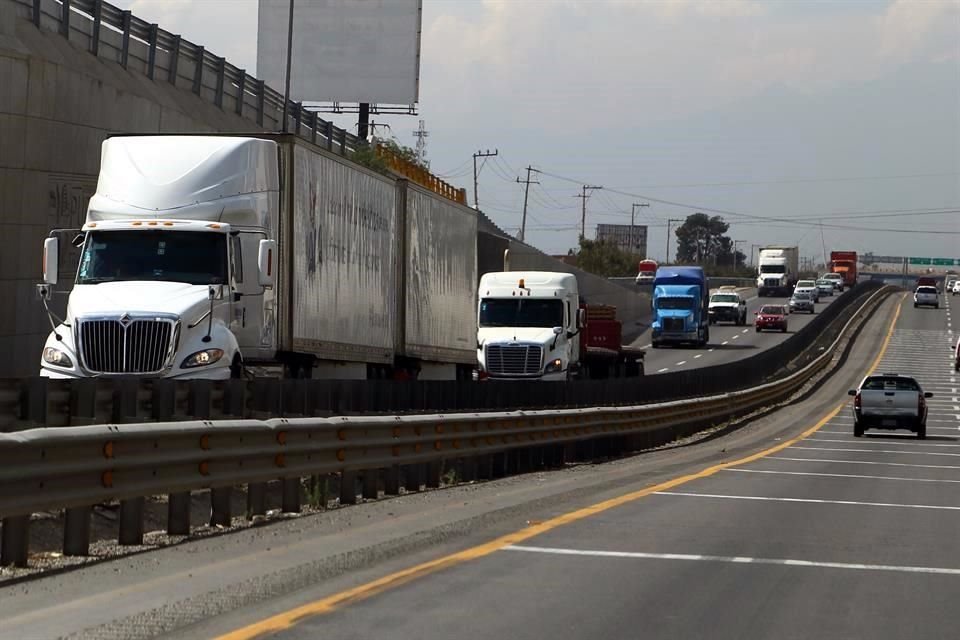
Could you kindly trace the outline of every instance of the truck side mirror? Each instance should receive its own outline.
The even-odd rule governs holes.
[[[586,325],[586,309],[578,309],[577,318],[577,329],[583,329]]]
[[[564,332],[563,327],[559,326],[555,326],[557,327],[553,327],[553,332],[554,334],[559,336],[560,335]]]
[[[849,390],[848,391],[848,395],[851,396],[856,396],[857,393],[856,390],[851,389]]]
[[[273,240],[262,239],[259,243],[258,254],[258,276],[260,285],[267,288],[272,288],[276,280],[276,267],[277,259],[276,242]]]
[[[57,284],[58,280],[59,239],[55,237],[49,237],[44,240],[42,264],[43,276],[42,280],[44,284],[53,286]]]

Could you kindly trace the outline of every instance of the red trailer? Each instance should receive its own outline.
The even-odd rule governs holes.
[[[844,287],[853,287],[857,282],[858,275],[857,264],[858,257],[856,251],[832,251],[830,259],[830,269],[832,273],[840,274],[843,278]]]
[[[581,329],[580,344],[580,360],[584,377],[592,379],[603,379],[611,377],[632,377],[644,375],[644,350],[622,346],[622,324],[616,317],[616,307],[607,305],[586,305],[582,304],[580,308],[585,310],[586,319],[585,326]]]

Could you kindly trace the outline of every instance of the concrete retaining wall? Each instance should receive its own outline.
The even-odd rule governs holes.
[[[3,242],[0,261],[0,377],[36,375],[42,344],[50,328],[33,286],[39,281],[42,243],[51,228],[78,228],[84,219],[87,202],[95,190],[102,140],[112,132],[160,132],[251,131],[257,127],[248,119],[220,109],[189,90],[177,88],[165,81],[150,81],[142,71],[122,68],[118,63],[96,57],[55,32],[37,28],[29,21],[29,8],[12,0],[0,0],[0,236]],[[72,279],[77,250],[67,250],[61,269],[61,278]],[[58,296],[56,307],[62,314],[67,296]]]

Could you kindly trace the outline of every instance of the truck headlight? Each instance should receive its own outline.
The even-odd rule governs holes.
[[[48,347],[43,350],[42,357],[46,363],[62,367],[72,367],[73,365],[72,361],[66,353],[55,348]]]
[[[562,371],[563,367],[563,363],[561,359],[557,358],[548,363],[545,368],[545,373],[549,373],[553,372]]]
[[[223,357],[224,351],[220,349],[207,349],[190,355],[181,363],[181,368],[191,368],[205,366],[215,363]]]

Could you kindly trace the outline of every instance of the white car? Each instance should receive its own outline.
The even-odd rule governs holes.
[[[794,294],[799,293],[807,293],[813,298],[814,302],[819,302],[819,289],[815,280],[799,280],[794,289]]]
[[[960,291],[960,280],[959,280],[955,282],[954,283],[951,291],[952,295],[957,295]]]
[[[747,312],[746,301],[732,288],[721,287],[718,291],[710,296],[708,307],[708,323],[713,324],[723,321],[729,321],[740,326],[745,326],[747,321]]]
[[[836,290],[842,292],[844,288],[842,275],[837,273],[826,273],[821,276],[821,279],[828,280],[832,282]]]
[[[914,307],[916,308],[920,306],[932,306],[935,308],[939,308],[939,296],[936,287],[930,286],[919,286],[914,293]]]

